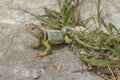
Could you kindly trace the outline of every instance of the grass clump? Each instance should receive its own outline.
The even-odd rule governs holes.
[[[49,26],[54,29],[60,29],[66,26],[74,26],[82,24],[80,23],[81,21],[76,20],[78,11],[77,9],[79,5],[79,0],[62,0],[64,1],[60,0],[57,0],[58,3],[60,8],[60,11],[58,12],[54,10],[46,8],[44,8],[45,14],[46,15],[41,15],[33,13],[23,9],[22,10],[27,13],[32,15],[33,16],[37,19],[42,21]]]

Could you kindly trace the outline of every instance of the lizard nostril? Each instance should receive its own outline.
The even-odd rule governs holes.
[[[24,27],[25,30],[27,30],[26,24]]]

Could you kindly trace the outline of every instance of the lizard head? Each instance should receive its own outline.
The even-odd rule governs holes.
[[[24,28],[25,30],[26,31],[33,35],[35,37],[39,39],[43,39],[44,35],[42,29],[38,26],[32,23],[28,24],[25,24]]]

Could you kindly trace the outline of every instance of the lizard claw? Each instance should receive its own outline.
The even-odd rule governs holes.
[[[37,55],[37,57],[42,57],[48,55],[44,52],[38,52]]]
[[[31,47],[34,49],[38,49],[39,47],[40,46],[36,44],[32,44]]]

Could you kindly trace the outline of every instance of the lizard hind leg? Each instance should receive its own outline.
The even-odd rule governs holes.
[[[37,56],[39,57],[40,55],[40,57],[48,55],[51,49],[51,47],[49,43],[47,42],[49,41],[42,41],[42,44],[47,48],[42,52],[38,52]]]

